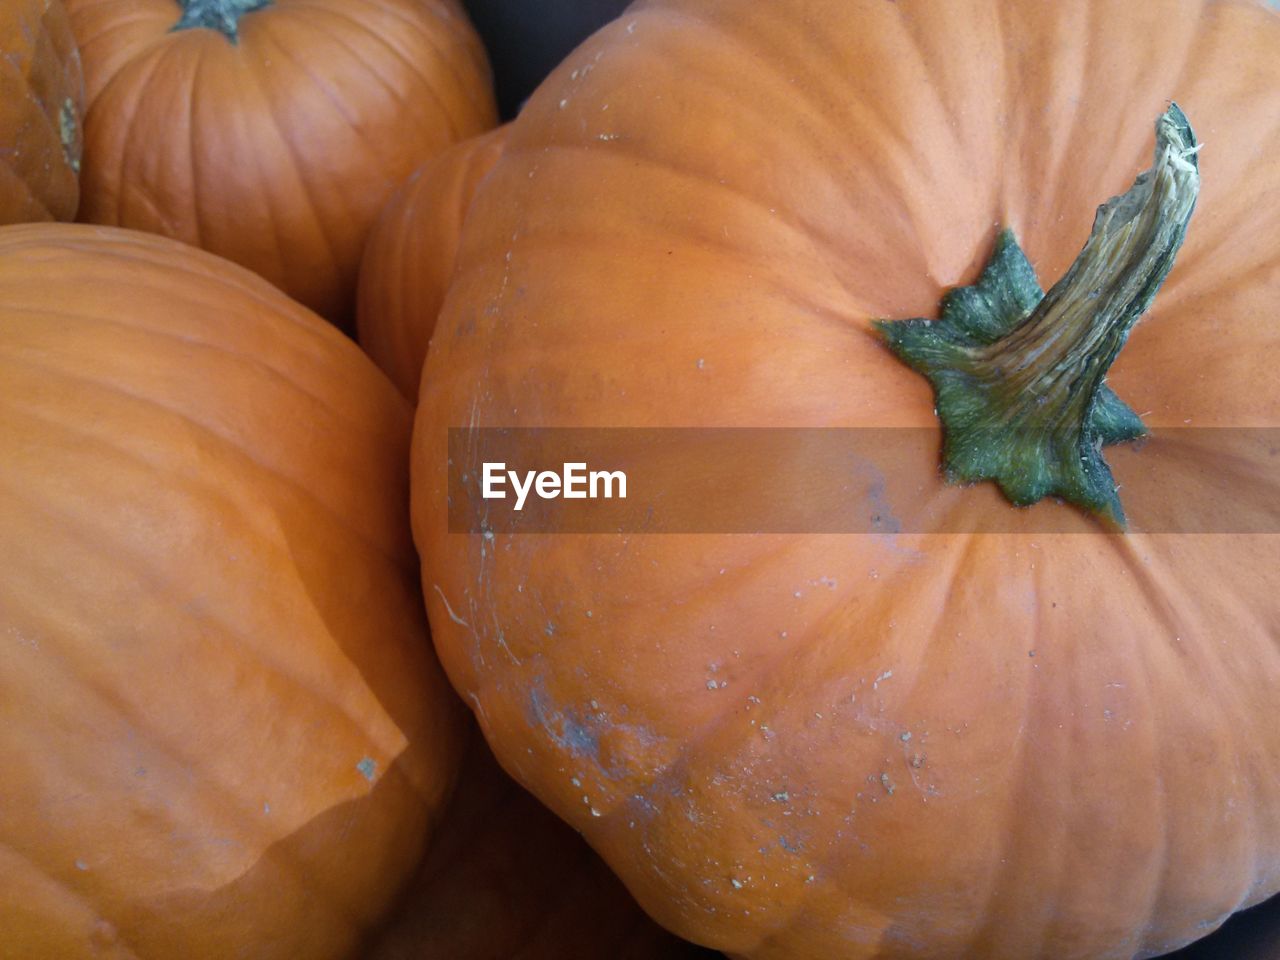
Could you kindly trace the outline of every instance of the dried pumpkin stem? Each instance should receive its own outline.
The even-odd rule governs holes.
[[[273,0],[178,0],[183,10],[182,18],[171,29],[175,31],[205,28],[219,31],[233,44],[237,43],[239,20],[243,15],[269,6]]]
[[[1151,304],[1182,243],[1199,192],[1198,147],[1187,118],[1175,104],[1156,123],[1155,164],[1124,194],[1110,199],[1098,209],[1090,238],[1066,274],[1046,295],[1041,293],[1033,270],[1010,231],[1001,233],[991,260],[976,285],[952,290],[944,300],[940,320],[877,321],[876,325],[893,351],[932,382],[944,431],[944,469],[949,481],[963,483],[993,479],[1014,504],[1028,505],[1055,494],[1123,527],[1124,515],[1112,476],[1101,454],[1102,445],[1141,436],[1145,431],[1140,419],[1103,382],[1137,320]]]

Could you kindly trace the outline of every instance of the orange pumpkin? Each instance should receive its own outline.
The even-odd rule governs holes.
[[[362,261],[357,298],[357,340],[409,400],[416,400],[423,363],[453,269],[460,232],[473,194],[502,152],[506,137],[505,126],[455,146],[425,164],[393,195],[369,235]]]
[[[456,0],[181,0],[71,0],[67,4],[84,59],[87,88],[83,220],[157,232],[204,248],[251,268],[315,311],[342,325],[350,325],[359,259],[367,231],[395,187],[423,162],[454,142],[484,131],[496,121],[488,68],[478,41]]]
[[[0,928],[6,956],[76,958],[339,958],[379,921],[417,861],[456,774],[462,740],[454,699],[430,652],[407,516],[408,405],[341,333],[243,269],[173,241],[115,229],[60,225],[0,229],[0,556],[0,633],[7,647],[0,668]]]
[[[936,316],[945,290],[978,281],[1002,227],[1011,227],[1045,287],[1064,276],[1086,240],[1097,206],[1152,164],[1152,121],[1177,100],[1206,145],[1199,155],[1167,138],[1148,192],[1198,157],[1203,186],[1178,264],[1111,370],[1110,389],[1151,428],[1280,426],[1276,306],[1280,296],[1280,89],[1280,15],[1254,0],[1133,4],[800,0],[661,0],[637,6],[574,53],[528,103],[469,211],[456,270],[423,376],[414,447],[414,523],[436,648],[507,770],[586,836],[655,919],[686,938],[744,958],[1095,960],[1157,955],[1208,933],[1234,911],[1280,889],[1280,539],[1269,533],[1120,532],[1068,503],[1012,507],[993,483],[950,485],[938,469],[943,437],[930,384],[887,351],[875,320]],[[929,432],[933,445],[901,466],[926,504],[955,529],[998,514],[1007,532],[882,531],[842,535],[448,534],[447,428],[490,427],[902,427]],[[1107,453],[1121,485],[1153,469],[1152,451]],[[1231,467],[1186,445],[1188,468],[1212,477]],[[1251,478],[1272,511],[1280,498],[1274,467]],[[744,475],[717,492],[728,501],[747,495],[757,478]],[[1109,350],[1115,340],[1109,299],[1097,315]],[[1079,372],[1097,359],[1086,351],[1062,369]]]
[[[437,832],[439,837],[388,925],[362,955],[369,960],[565,960],[692,960],[719,956],[680,941],[649,920],[619,882],[579,836],[503,773],[477,730],[471,739],[456,791]]]
[[[80,59],[62,0],[7,0],[0,8],[0,224],[34,221],[74,219],[78,203],[84,89]]]

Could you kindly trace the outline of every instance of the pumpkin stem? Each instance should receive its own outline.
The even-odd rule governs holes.
[[[877,321],[875,325],[898,357],[931,380],[944,433],[943,469],[949,482],[968,483],[993,479],[1014,505],[1029,505],[1054,494],[1124,528],[1124,515],[1112,476],[1101,454],[1101,446],[1144,435],[1143,422],[1103,382],[1136,321],[1150,306],[1182,243],[1199,191],[1196,138],[1183,112],[1174,103],[1156,122],[1155,163],[1124,193],[1098,208],[1090,238],[1066,274],[1046,295],[1041,293],[1032,267],[1008,229],[999,234],[993,256],[975,286],[953,289],[943,300],[940,320]]]
[[[234,45],[238,40],[238,22],[243,15],[269,6],[273,0],[178,0],[183,10],[182,18],[171,28],[173,32],[190,29],[209,28],[220,32]]]

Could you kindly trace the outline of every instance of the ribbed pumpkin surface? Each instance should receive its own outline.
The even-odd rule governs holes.
[[[1058,279],[1085,242],[1096,207],[1151,165],[1152,121],[1176,99],[1197,129],[1203,191],[1177,266],[1115,365],[1110,384],[1153,428],[1280,426],[1280,205],[1280,15],[1260,2],[1053,3],[658,0],[640,5],[579,49],[541,88],[512,127],[506,150],[470,207],[456,273],[425,370],[415,437],[414,517],[435,641],[453,682],[473,706],[502,764],[588,838],[657,920],[694,941],[757,960],[1107,960],[1154,955],[1206,934],[1234,910],[1280,889],[1280,541],[1272,534],[1109,533],[1075,508],[1046,502],[1021,515],[990,485],[946,486],[933,449],[909,464],[923,498],[951,527],[1004,510],[1012,533],[921,533],[886,526],[878,534],[789,536],[447,535],[447,428],[545,426],[938,427],[928,383],[893,357],[870,326],[873,319],[934,316],[946,288],[974,282],[1002,225],[1013,228],[1046,286]],[[1188,444],[1184,466],[1279,497],[1274,469],[1245,477]],[[1121,485],[1153,463],[1151,453],[1108,453]],[[745,475],[716,494],[735,499],[759,479]],[[1068,533],[1034,532],[1047,515]]]
[[[168,240],[104,228],[51,226],[0,229],[0,639],[0,955],[25,958],[333,958],[345,956],[363,930],[374,924],[414,865],[454,776],[461,749],[454,702],[430,653],[407,522],[406,469],[410,411],[389,383],[340,333],[245,270]]]

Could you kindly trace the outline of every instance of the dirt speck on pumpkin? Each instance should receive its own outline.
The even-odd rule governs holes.
[[[375,781],[377,770],[377,763],[373,758],[367,757],[363,757],[356,765],[357,771],[367,780],[371,782]]]
[[[892,796],[895,791],[895,787],[888,773],[886,772],[882,772],[878,780],[888,795]]]

